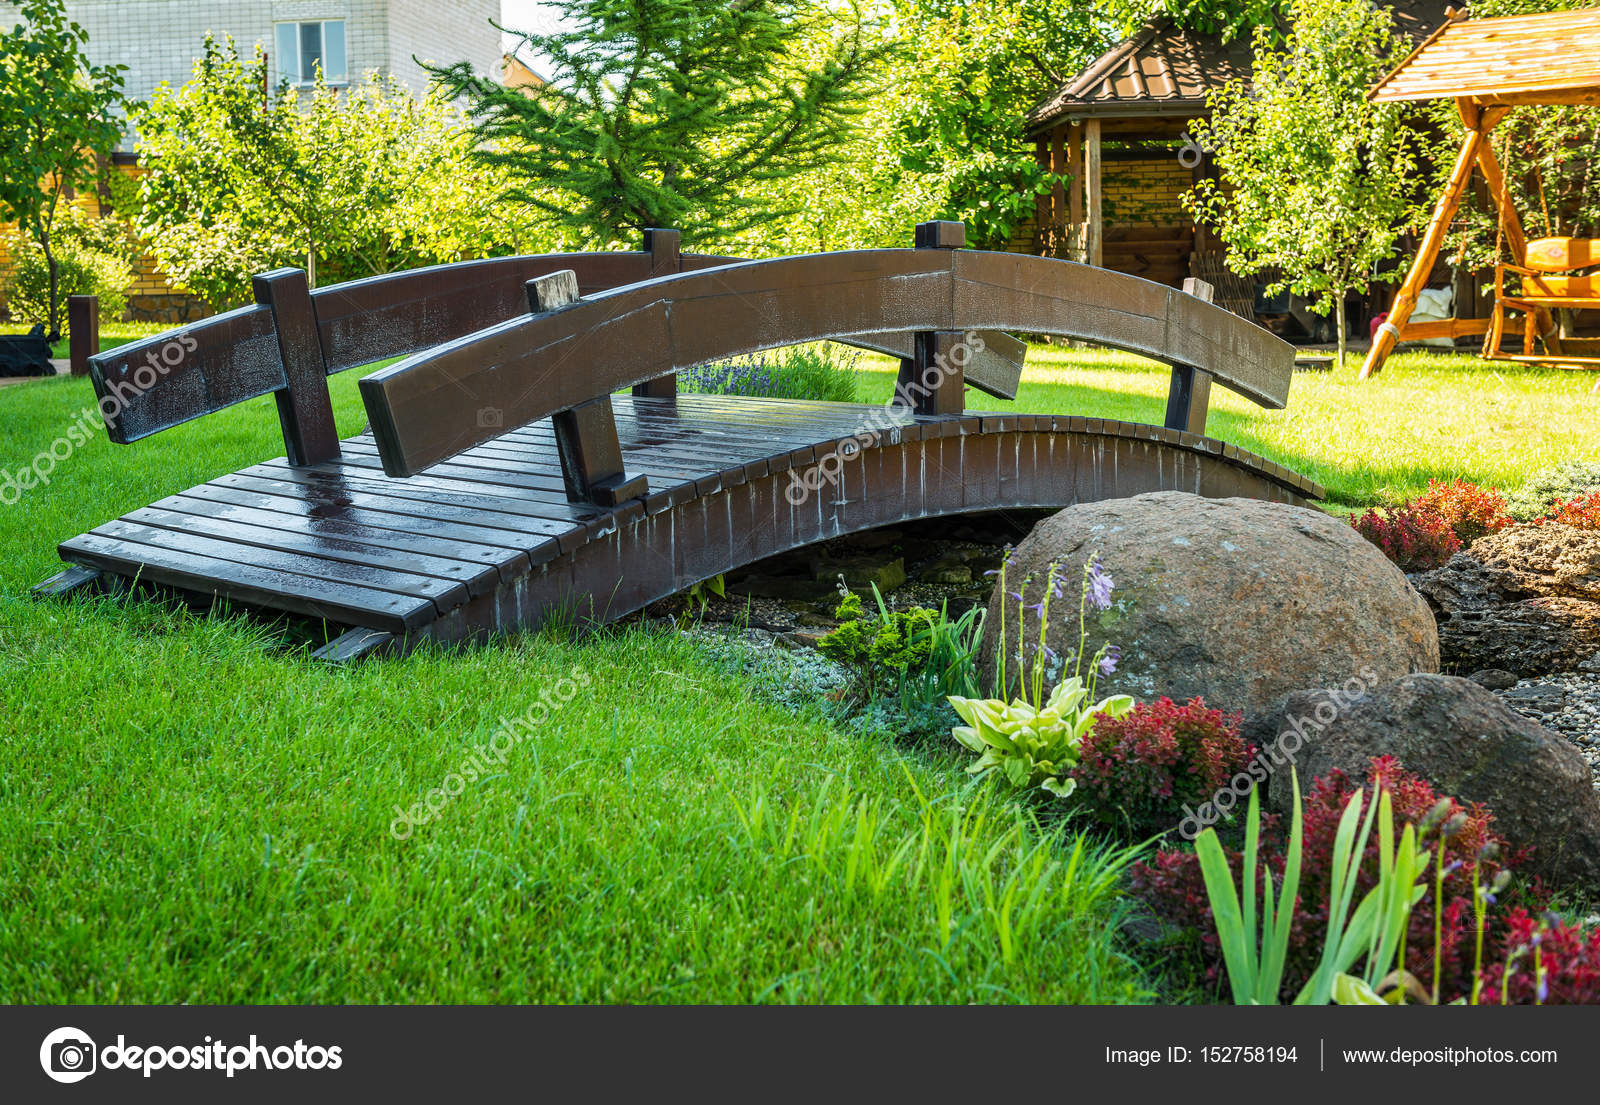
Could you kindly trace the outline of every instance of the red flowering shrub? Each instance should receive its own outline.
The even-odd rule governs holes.
[[[1587,494],[1566,499],[1556,499],[1550,506],[1547,516],[1535,520],[1535,524],[1542,525],[1548,523],[1560,524],[1582,529],[1600,529],[1600,492],[1591,492]]]
[[[1351,520],[1352,526],[1406,572],[1423,571],[1442,566],[1461,548],[1461,541],[1447,522],[1434,515],[1417,510],[1410,504],[1403,504],[1381,513],[1374,508]]]
[[[1519,907],[1507,916],[1499,961],[1485,967],[1481,1002],[1498,1005],[1503,999],[1509,1004],[1600,1004],[1600,929],[1588,932],[1558,920],[1549,924]]]
[[[1315,970],[1325,942],[1333,849],[1339,819],[1355,788],[1341,771],[1315,780],[1303,798],[1303,850],[1300,885],[1284,975],[1283,1000],[1291,1000]],[[1464,822],[1446,846],[1446,864],[1459,863],[1443,880],[1440,997],[1445,1002],[1470,992],[1474,960],[1472,866],[1488,843],[1504,849],[1505,843],[1491,828],[1492,814],[1479,803],[1464,807],[1452,799],[1447,819],[1464,813]],[[1192,851],[1159,852],[1153,863],[1136,865],[1132,871],[1132,886],[1158,916],[1183,931],[1199,933],[1199,952],[1209,979],[1219,979],[1223,961],[1197,858]],[[1420,824],[1440,798],[1425,779],[1404,770],[1392,756],[1373,759],[1370,785],[1363,800],[1370,804],[1377,785],[1389,789],[1397,824]],[[1429,988],[1433,977],[1434,920],[1433,871],[1431,867],[1425,881],[1429,890],[1413,910],[1406,943],[1408,969]],[[1262,856],[1281,884],[1288,826],[1281,819],[1263,834]],[[1358,902],[1377,880],[1377,833],[1373,827],[1353,900]],[[1499,946],[1495,927],[1505,924],[1491,911],[1489,947]],[[1479,872],[1483,883],[1492,880],[1499,867],[1486,861]],[[1231,870],[1239,872],[1240,854],[1229,850]]]
[[[1447,525],[1463,545],[1469,545],[1479,538],[1512,525],[1514,520],[1507,512],[1507,500],[1499,490],[1482,487],[1461,479],[1445,482],[1430,479],[1427,490],[1409,505],[1417,513],[1436,517]]]
[[[1119,719],[1101,719],[1080,746],[1078,766],[1070,773],[1077,783],[1073,801],[1104,823],[1142,838],[1176,827],[1185,805],[1200,806],[1237,773],[1243,771],[1256,751],[1239,736],[1240,716],[1208,708],[1199,696],[1180,706],[1165,697],[1136,707]]]

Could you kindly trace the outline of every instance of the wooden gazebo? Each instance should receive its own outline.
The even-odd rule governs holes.
[[[1399,341],[1489,334],[1491,319],[1450,319],[1408,324],[1475,167],[1484,175],[1514,264],[1506,267],[1523,271],[1529,263],[1528,242],[1517,213],[1507,201],[1503,171],[1487,136],[1514,106],[1529,105],[1600,104],[1600,8],[1471,21],[1463,11],[1452,11],[1447,21],[1369,92],[1378,102],[1453,98],[1466,131],[1446,184],[1425,231],[1418,252],[1363,365],[1361,379],[1376,373]],[[1549,354],[1561,355],[1561,343],[1548,307],[1536,296],[1506,301],[1527,314],[1527,341],[1541,337]]]

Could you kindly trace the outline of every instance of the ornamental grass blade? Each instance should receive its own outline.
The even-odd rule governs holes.
[[[1286,855],[1281,892],[1275,915],[1265,918],[1264,927],[1265,942],[1262,959],[1260,988],[1265,991],[1270,984],[1270,989],[1262,1001],[1274,1003],[1278,1000],[1294,916],[1297,908],[1302,856],[1303,830],[1302,804],[1296,771],[1291,766],[1291,778],[1293,793],[1293,816],[1288,848]]]
[[[1196,841],[1196,849],[1233,995],[1236,1004],[1249,1004],[1253,996],[1248,958],[1244,950],[1246,939],[1233,877],[1214,829],[1206,828]]]

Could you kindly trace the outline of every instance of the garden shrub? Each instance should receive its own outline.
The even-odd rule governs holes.
[[[1535,519],[1535,524],[1554,523],[1581,529],[1600,529],[1600,490],[1567,499],[1558,498],[1550,504],[1547,516]]]
[[[1600,461],[1582,461],[1574,460],[1541,470],[1533,475],[1518,489],[1508,496],[1508,511],[1517,520],[1530,521],[1547,514],[1551,505],[1556,499],[1573,497],[1600,490]]]
[[[1600,1004],[1600,928],[1589,931],[1548,914],[1538,917],[1520,906],[1511,910],[1504,923],[1505,935],[1500,959],[1486,968],[1481,1001],[1493,1004]]]
[[[69,206],[58,216],[51,248],[58,263],[58,302],[64,305],[69,295],[98,295],[101,317],[110,320],[120,319],[127,307],[126,293],[134,278],[132,259],[135,247],[125,225],[115,218],[99,218]],[[14,321],[31,324],[48,321],[49,274],[44,252],[31,237],[14,231],[6,240],[13,264],[6,270],[2,285],[8,309]]]
[[[1442,566],[1461,548],[1462,543],[1448,523],[1432,514],[1419,511],[1408,503],[1382,511],[1370,509],[1350,522],[1356,531],[1375,545],[1404,572],[1424,571]]]
[[[1239,734],[1240,718],[1209,707],[1197,696],[1181,706],[1164,697],[1152,703],[1137,705],[1121,718],[1103,718],[1081,743],[1078,766],[1070,773],[1076,782],[1075,801],[1100,822],[1141,839],[1177,826],[1185,806],[1200,806],[1247,765],[1256,752]]]
[[[1448,482],[1430,479],[1427,490],[1409,504],[1416,513],[1435,516],[1447,525],[1464,546],[1513,524],[1515,520],[1507,513],[1507,500],[1501,492],[1492,488],[1485,488],[1459,478]]]
[[[836,345],[826,343],[812,346],[801,346],[697,366],[679,373],[680,386],[684,391],[736,396],[854,402],[857,398],[859,352],[842,353]]]
[[[1406,967],[1427,987],[1433,982],[1435,923],[1439,924],[1439,984],[1442,1003],[1471,994],[1475,958],[1473,868],[1484,886],[1519,856],[1505,856],[1505,841],[1492,830],[1492,812],[1480,804],[1464,805],[1451,798],[1433,819],[1449,826],[1441,909],[1436,916],[1432,866],[1424,880],[1428,891],[1413,911],[1406,941]],[[1280,995],[1289,1001],[1314,973],[1325,942],[1334,840],[1341,815],[1356,787],[1338,770],[1314,781],[1304,803],[1304,850],[1298,899]],[[1159,851],[1153,860],[1133,867],[1131,884],[1156,915],[1186,934],[1197,934],[1194,943],[1208,979],[1220,979],[1223,961],[1198,859],[1192,850]],[[1382,785],[1389,790],[1397,823],[1422,824],[1442,799],[1427,781],[1405,769],[1391,756],[1372,760],[1372,784],[1364,790],[1364,807]],[[1269,825],[1260,858],[1282,879],[1285,843],[1281,823]],[[1359,901],[1376,882],[1378,842],[1374,833],[1358,875],[1354,900]],[[1507,920],[1502,912],[1490,911],[1486,945],[1492,952],[1503,944]],[[1240,867],[1241,855],[1230,850],[1227,861],[1234,870]],[[1541,891],[1534,886],[1521,892],[1533,904]]]

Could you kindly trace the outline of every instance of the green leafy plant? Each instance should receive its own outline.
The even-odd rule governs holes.
[[[1405,824],[1396,844],[1392,800],[1386,788],[1363,811],[1363,792],[1358,789],[1345,806],[1335,836],[1325,937],[1317,968],[1296,996],[1293,1004],[1387,1004],[1402,1000],[1405,993],[1423,993],[1419,984],[1404,969],[1404,941],[1412,909],[1428,889],[1417,884],[1432,860],[1432,851],[1419,848],[1417,827]],[[1277,1004],[1291,932],[1301,874],[1303,815],[1297,775],[1293,777],[1293,820],[1280,893],[1274,901],[1271,867],[1261,863],[1262,897],[1259,927],[1255,902],[1255,871],[1260,842],[1259,787],[1251,790],[1241,871],[1242,890],[1237,890],[1216,830],[1205,828],[1195,844],[1235,1004]],[[1352,910],[1357,878],[1374,821],[1379,828],[1379,875],[1375,884]],[[1349,969],[1365,954],[1362,973],[1349,974]]]
[[[134,278],[132,263],[134,245],[125,225],[114,217],[97,217],[72,206],[58,215],[52,254],[56,265],[54,294],[59,301],[74,295],[97,295],[102,319],[118,320],[126,309],[127,291]],[[15,320],[47,323],[51,316],[51,260],[37,242],[22,233],[10,234],[7,243],[13,266],[4,274],[3,285],[7,308]]]
[[[906,673],[923,667],[932,654],[933,642],[928,630],[933,621],[933,612],[923,607],[891,612],[875,584],[871,587],[876,609],[867,612],[860,596],[841,586],[844,594],[833,615],[841,624],[817,643],[818,652],[850,669],[852,693],[861,700],[873,702],[898,689]]]
[[[1090,687],[1075,675],[1059,684],[1044,703],[1036,707],[1020,697],[1008,705],[1001,700],[981,700],[950,696],[950,702],[966,725],[951,730],[956,740],[980,756],[967,770],[976,776],[998,770],[1013,787],[1024,790],[1041,789],[1060,798],[1069,797],[1076,785],[1069,772],[1077,765],[1081,743],[1100,717],[1119,718],[1133,709],[1135,699],[1124,694],[1093,702]]]
[[[87,54],[88,32],[68,18],[63,0],[23,0],[15,9],[20,18],[0,39],[0,157],[0,222],[12,222],[37,250],[43,270],[40,316],[52,341],[59,336],[65,292],[61,284],[63,258],[57,256],[58,222],[74,191],[94,186],[123,134],[119,111],[125,106],[122,65],[91,66]]]

